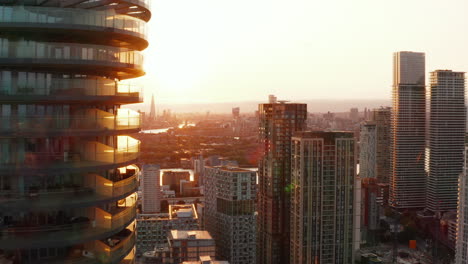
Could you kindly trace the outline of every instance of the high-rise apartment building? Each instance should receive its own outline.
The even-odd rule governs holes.
[[[258,174],[259,176],[257,212],[258,210],[257,225],[257,264],[285,264],[289,263],[289,218],[290,196],[291,170],[291,137],[293,132],[305,130],[306,126],[307,108],[307,104],[292,104],[279,101],[279,103],[261,104],[259,106],[260,123],[259,126],[259,140],[262,147],[261,158],[259,162],[259,169]]]
[[[159,213],[161,210],[161,205],[160,176],[160,166],[152,164],[145,164],[142,168],[141,176],[142,176],[140,181],[142,190],[142,213],[146,214],[151,213]]]
[[[133,260],[135,239],[134,226],[136,213],[137,167],[133,165],[138,159],[140,142],[127,135],[140,131],[140,118],[137,112],[120,109],[121,105],[142,102],[138,88],[118,81],[144,76],[142,50],[148,46],[145,28],[151,15],[148,0],[42,1],[23,0],[19,1],[0,1],[0,135],[0,258],[12,263],[120,263],[124,260],[130,264]]]
[[[349,264],[354,262],[354,253],[359,245],[359,235],[360,195],[360,182],[356,176],[355,143],[353,132],[298,132],[292,138],[292,160],[291,209],[290,213],[291,221],[291,250],[290,263],[298,264],[305,263]]]
[[[360,164],[359,176],[362,178],[376,178],[377,170],[377,130],[376,125],[373,121],[368,121],[361,125],[360,136],[360,141],[359,166]]]
[[[241,264],[245,263],[256,264],[255,213],[256,185],[256,172],[235,167],[223,167],[205,167],[205,202],[204,215],[205,227],[215,239],[217,247],[217,258],[227,260],[232,264]]]
[[[425,89],[425,53],[401,51],[394,54],[393,106],[391,112],[391,144],[390,153],[391,157],[390,176],[390,203],[392,207],[399,209],[424,208],[426,196],[425,192],[426,186],[425,163],[425,132],[426,128]]]
[[[390,171],[390,125],[391,107],[380,107],[382,108],[373,109],[370,113],[370,121],[375,124],[376,132],[376,146],[375,153],[376,157],[375,178],[377,179],[378,183],[387,184],[389,183]]]
[[[464,165],[462,174],[460,175],[459,182],[458,209],[457,207],[457,231],[455,255],[455,264],[463,264],[468,263],[468,176],[468,145],[465,139],[464,158]]]
[[[458,179],[463,170],[463,158],[466,119],[465,106],[465,78],[463,72],[455,72],[448,70],[438,70],[430,73],[430,103],[429,136],[429,152],[428,163],[429,171],[427,181],[427,209],[433,212],[437,212],[451,210],[456,210],[458,197]]]

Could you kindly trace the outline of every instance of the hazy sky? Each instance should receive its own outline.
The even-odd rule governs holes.
[[[320,0],[151,0],[153,17],[149,25],[150,48],[145,52],[147,75],[139,80],[145,85],[145,102],[149,103],[152,92],[159,103],[209,102],[221,102],[250,100],[266,100],[268,94],[276,94],[279,98],[292,100],[333,98],[350,99],[390,98],[392,70],[392,55],[394,51],[406,50],[426,52],[426,70],[449,69],[460,71],[468,71],[468,0]]]

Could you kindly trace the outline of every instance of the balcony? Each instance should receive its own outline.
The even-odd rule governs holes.
[[[91,9],[96,8],[100,10],[106,10],[110,9],[114,10],[119,14],[123,14],[135,17],[145,21],[149,21],[151,17],[150,6],[150,0],[121,0],[110,2],[106,0],[96,0],[92,1],[82,0],[71,0],[61,2],[61,6],[67,7],[71,7],[87,9]],[[114,4],[114,3],[118,2],[118,5]]]
[[[84,141],[80,142],[73,147],[71,152],[23,152],[19,151],[11,155],[11,152],[0,152],[0,173],[6,175],[9,173],[16,177],[15,173],[36,174],[40,171],[57,172],[63,171],[86,172],[90,170],[107,169],[111,169],[130,165],[136,162],[139,156],[140,145],[140,141],[128,136],[117,136],[117,147],[113,147],[94,141]]]
[[[46,189],[36,188],[31,188],[27,191],[20,192],[4,190],[0,191],[0,211],[16,211],[20,212],[25,210],[34,211],[45,210],[55,208],[74,208],[106,203],[123,199],[137,190],[138,186],[137,176],[138,172],[138,167],[131,165],[131,166],[120,168],[120,180],[112,181],[99,175],[91,174],[86,175],[83,186],[63,187],[59,187]]]
[[[13,70],[24,70],[25,66],[29,70],[33,69],[39,71],[45,70],[49,72],[54,69],[62,71],[74,72],[81,74],[107,76],[121,80],[130,78],[134,78],[144,76],[143,66],[143,56],[141,52],[129,49],[108,46],[72,43],[50,42],[24,41],[10,41],[4,38],[0,38],[0,62],[3,66]]]
[[[119,109],[116,115],[97,109],[89,109],[68,117],[52,116],[10,116],[0,117],[0,135],[4,136],[25,137],[63,136],[80,136],[106,134],[131,133],[139,131],[141,124],[141,119],[139,113],[129,109]]]
[[[93,42],[96,44],[122,46],[135,48],[142,50],[148,47],[146,22],[134,17],[118,14],[113,10],[103,10],[101,11],[70,8],[42,7],[30,6],[0,6],[0,30],[5,33],[10,32],[14,33],[21,31],[25,32],[38,33],[50,39],[53,38],[59,40],[72,31],[74,35],[80,36],[84,39],[94,38]]]
[[[105,238],[114,235],[133,223],[136,216],[136,202],[132,206],[126,207],[118,207],[114,210],[110,212],[105,211],[97,207],[89,208],[87,215],[64,220],[71,223],[60,225],[49,226],[45,225],[31,226],[23,226],[16,224],[11,224],[3,227],[0,231],[0,248],[5,249],[12,249],[42,247],[46,245],[50,247],[64,247],[70,245],[74,245]]]
[[[41,103],[57,102],[64,103],[68,102],[73,103],[79,103],[83,101],[92,101],[97,102],[108,101],[120,104],[138,103],[143,102],[143,92],[141,86],[129,83],[118,82],[108,79],[95,77],[81,78],[50,78],[50,75],[45,78],[44,74],[31,72],[25,73],[22,77],[17,77],[9,71],[2,71],[0,74],[11,78],[11,82],[4,83],[0,88],[0,96],[3,102],[18,102],[25,103],[25,101],[31,101],[35,103],[43,102]]]

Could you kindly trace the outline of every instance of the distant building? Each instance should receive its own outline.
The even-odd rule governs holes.
[[[190,159],[185,158],[181,158],[180,160],[180,164],[183,169],[191,169],[192,167],[192,163]]]
[[[382,108],[373,109],[369,114],[369,120],[375,124],[376,134],[376,139],[375,160],[376,164],[375,171],[375,177],[379,183],[385,184],[389,184],[390,170],[390,125],[391,107],[380,107]]]
[[[155,214],[140,214],[137,219],[137,240],[136,244],[137,254],[141,254],[145,252],[153,250],[156,247],[164,246],[167,242],[167,236],[170,230],[174,229],[183,230],[199,230],[200,228],[198,221],[198,214],[193,204],[186,205],[169,205],[169,213]]]
[[[255,205],[256,193],[256,172],[235,167],[218,166],[220,167],[205,167],[205,198],[204,215],[205,227],[212,235],[216,242],[218,259],[228,260],[231,264],[256,263]]]
[[[150,112],[149,117],[151,121],[154,121],[156,118],[156,109],[155,104],[154,95],[153,93],[151,101]]]
[[[456,210],[458,197],[458,182],[459,176],[463,171],[463,160],[464,142],[466,121],[465,104],[465,79],[464,72],[453,72],[449,70],[438,70],[430,73],[430,108],[429,131],[429,171],[427,179],[427,209],[433,212],[442,212],[452,210]]]
[[[290,243],[289,239],[290,203],[290,194],[289,190],[291,182],[291,137],[294,132],[306,129],[307,108],[307,104],[296,104],[281,102],[280,103],[260,104],[259,107],[260,116],[259,139],[262,147],[258,173],[259,178],[257,208],[258,213],[257,220],[257,264],[285,264],[289,263],[289,251]]]
[[[354,263],[355,250],[359,249],[360,235],[359,229],[360,203],[360,182],[356,175],[355,142],[353,132],[297,132],[292,138],[291,161],[292,165],[291,174],[291,207],[290,211],[291,223],[291,253],[289,263],[294,264],[324,263],[331,264],[345,264]]]
[[[399,209],[411,209],[424,208],[426,200],[425,148],[426,115],[425,68],[425,54],[414,52],[396,52],[394,58],[393,105],[391,113],[391,144],[390,153],[391,157],[390,186],[390,203],[392,207]]]
[[[361,179],[368,178],[376,178],[377,156],[377,131],[375,123],[374,124],[371,120],[361,124],[360,138],[360,142],[359,171],[359,175]]]
[[[180,195],[183,197],[193,197],[200,196],[200,187],[198,187],[194,181],[190,181],[182,180],[180,182]]]
[[[198,231],[192,230],[188,231],[176,230],[171,230],[168,236],[168,245],[171,262],[169,263],[181,263],[185,261],[198,261],[201,256],[209,256],[214,259],[215,257],[215,241],[207,231]]]
[[[145,164],[147,165],[143,165],[141,173],[142,177],[141,181],[142,191],[142,211],[144,214],[149,213],[160,213],[160,202],[161,198],[160,187],[160,169],[159,165]]]
[[[351,108],[350,111],[349,115],[349,119],[353,121],[353,122],[357,122],[359,119],[359,112],[358,108]]]
[[[240,108],[238,107],[234,107],[236,108],[232,108],[232,114],[234,119],[238,119],[240,116]]]
[[[269,95],[269,104],[276,104],[277,102],[277,97],[273,95]]]
[[[193,164],[194,162],[194,180],[199,186],[203,186],[203,181],[204,167],[205,163],[204,159],[202,155],[197,156],[199,157],[194,158]]]
[[[171,190],[174,190],[178,195],[180,192],[180,181],[183,180],[190,181],[190,172],[186,171],[164,171],[162,177],[163,185],[169,185]]]
[[[361,228],[362,240],[366,241],[367,243],[372,245],[377,243],[376,234],[373,232],[378,230],[380,226],[380,216],[382,209],[382,204],[383,200],[381,188],[377,182],[376,178],[361,178],[361,182],[362,186],[361,191]]]
[[[455,264],[464,264],[468,263],[468,234],[468,214],[468,143],[467,141],[468,137],[465,137],[465,141],[464,162],[463,172],[460,176],[459,181],[459,193],[458,197],[457,220],[457,231]]]

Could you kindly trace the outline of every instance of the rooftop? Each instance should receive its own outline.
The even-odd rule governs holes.
[[[211,240],[213,239],[209,233],[208,231],[195,230],[191,231],[181,230],[173,230],[169,231],[171,232],[170,236],[174,239],[181,240],[183,239],[188,240],[186,239],[195,240]]]
[[[170,218],[172,219],[185,218],[192,218],[197,219],[198,215],[194,204],[187,204],[179,205],[175,204],[177,205],[169,205]]]
[[[253,172],[253,171],[245,169],[239,168],[240,167],[226,166],[205,166],[205,168],[214,168],[225,171],[234,172]]]

